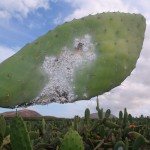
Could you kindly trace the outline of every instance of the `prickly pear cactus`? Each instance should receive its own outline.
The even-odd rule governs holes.
[[[0,107],[15,107],[37,104],[45,104],[53,102],[66,103],[84,99],[89,99],[94,96],[102,94],[121,84],[122,81],[128,76],[135,67],[136,63],[141,51],[144,38],[145,26],[146,28],[145,18],[139,14],[132,14],[115,12],[117,13],[105,13],[94,15],[90,15],[86,17],[66,23],[62,25],[42,36],[33,42],[26,45],[17,53],[13,56],[0,64]]]
[[[88,126],[90,122],[90,111],[87,107],[87,109],[85,109],[85,121]]]
[[[125,145],[123,141],[119,141],[115,144],[114,149],[115,150],[125,150]]]
[[[83,142],[80,136],[77,131],[70,129],[66,134],[63,141],[61,146],[60,149],[61,150],[84,150],[84,147]]]
[[[6,121],[4,117],[2,116],[0,116],[0,134],[3,138],[5,136],[6,126]]]
[[[32,150],[31,144],[30,142],[30,138],[25,124],[22,118],[18,116],[14,117],[11,123],[10,138],[12,150]]]
[[[30,131],[29,134],[30,140],[38,139],[39,137],[39,132],[34,131]]]
[[[101,138],[103,139],[105,135],[105,127],[102,123],[102,125],[98,126],[98,132]]]
[[[137,150],[141,148],[145,145],[145,139],[141,134],[140,136],[136,138],[135,142],[134,142],[132,150]]]

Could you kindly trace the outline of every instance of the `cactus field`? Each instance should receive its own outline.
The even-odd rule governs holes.
[[[112,111],[109,109],[105,112],[105,116],[103,116],[103,109],[99,107],[99,102],[96,108],[98,115],[98,119],[90,119],[90,110],[87,108],[85,111],[85,116],[82,118],[75,115],[73,119],[57,118],[46,119],[44,118],[31,120],[33,119],[27,117],[24,121],[16,112],[16,116],[11,118],[4,118],[2,115],[0,118],[0,140],[1,150],[150,150],[150,117],[146,116],[134,117],[128,113],[126,108],[122,111],[119,112],[118,117],[110,117]]]

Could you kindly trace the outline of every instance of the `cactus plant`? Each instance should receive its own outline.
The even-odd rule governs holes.
[[[125,145],[123,141],[119,141],[115,144],[114,149],[115,150],[125,150]]]
[[[90,15],[86,17],[66,23],[47,33],[31,43],[24,46],[20,51],[10,58],[0,64],[0,107],[13,107],[26,106],[34,104],[45,104],[53,102],[66,103],[84,99],[89,99],[94,96],[102,94],[121,84],[122,81],[128,76],[134,68],[141,51],[144,37],[145,27],[146,27],[145,18],[139,14],[134,14],[114,12],[115,13],[105,13],[94,15]]]
[[[129,123],[132,124],[133,124],[133,118],[131,114],[128,115]]]
[[[127,137],[125,139],[125,150],[129,150],[129,141]]]
[[[98,116],[99,120],[102,120],[103,118],[103,108],[99,109],[98,110]]]
[[[3,144],[3,140],[5,135],[6,125],[6,121],[4,117],[2,116],[0,116],[0,150],[1,150],[1,145]]]
[[[123,118],[123,112],[121,111],[119,111],[119,120],[122,120]]]
[[[73,127],[77,132],[78,130],[78,116],[75,116],[74,118]]]
[[[88,126],[90,122],[90,110],[87,108],[85,111],[85,121]]]
[[[99,103],[98,95],[96,99],[97,104],[96,108],[97,112],[99,108],[100,110]]]
[[[6,121],[4,117],[2,116],[0,116],[0,134],[3,138],[4,137],[6,128]]]
[[[54,148],[49,144],[44,143],[40,143],[36,145],[33,147],[33,150],[50,150]]]
[[[30,138],[25,124],[23,120],[20,116],[15,116],[12,121],[11,123],[10,138],[12,150],[32,150],[31,144],[30,142]]]
[[[137,137],[133,145],[133,146],[132,150],[139,150],[137,149],[142,148],[145,144],[145,138],[141,135]]]
[[[21,149],[30,149],[29,144],[32,145],[33,150],[44,149],[54,149],[58,150],[69,149],[96,149],[94,150],[103,149],[126,150],[131,149],[135,150],[139,149],[143,149],[147,150],[150,149],[149,132],[149,117],[143,117],[137,118],[132,117],[134,122],[135,123],[125,127],[119,124],[120,118],[123,122],[126,117],[128,121],[130,115],[126,115],[123,118],[123,113],[120,113],[122,117],[118,118],[111,118],[107,119],[106,117],[102,119],[91,119],[89,124],[85,123],[85,118],[80,118],[79,116],[75,116],[74,119],[54,118],[49,120],[46,116],[46,119],[43,117],[39,119],[39,118],[32,120],[24,121],[19,119],[15,120],[12,117],[11,119],[6,117],[6,122],[4,119],[0,119],[1,125],[0,131],[2,131],[3,125],[7,124],[6,128],[5,133],[0,132],[0,141],[1,149],[16,149],[14,150]],[[89,109],[86,109],[85,113],[88,117],[90,113]],[[26,124],[29,128],[29,131],[27,132]],[[98,108],[99,111],[103,108]],[[74,122],[73,127],[72,122]],[[134,128],[134,131],[131,129]],[[16,111],[16,115],[18,114]],[[4,136],[1,135],[4,134]]]
[[[120,126],[115,123],[110,121],[105,121],[104,124],[106,127],[113,128],[118,128]]]
[[[140,133],[133,131],[129,132],[128,133],[128,134],[131,139],[135,139],[141,135]]]
[[[66,134],[63,141],[61,146],[60,149],[61,150],[84,150],[84,147],[83,142],[80,136],[77,131],[70,129]]]
[[[100,125],[99,127],[98,125],[98,132],[100,136],[101,139],[103,139],[105,135],[105,126],[104,125]]]
[[[30,140],[38,139],[39,137],[39,132],[33,131],[31,131],[29,132]]]
[[[42,118],[42,130],[43,136],[46,132],[46,122],[44,118]]]
[[[3,142],[3,137],[0,133],[0,150],[1,150],[1,146]]]
[[[116,141],[116,137],[115,137],[114,133],[111,134],[112,144],[115,145]]]
[[[126,108],[125,107],[124,112],[123,125],[124,128],[130,125],[130,123],[128,119],[128,113]]]
[[[111,114],[111,110],[109,108],[107,111],[106,109],[105,118],[108,119],[109,118]]]

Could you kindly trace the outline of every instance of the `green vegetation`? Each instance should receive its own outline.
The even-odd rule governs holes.
[[[83,119],[76,115],[73,119],[55,118],[38,118],[36,121],[36,118],[29,118],[24,121],[21,117],[17,116],[13,118],[5,118],[1,116],[0,121],[0,138],[1,150],[31,150],[29,149],[36,150],[101,150],[107,149],[116,150],[138,150],[139,148],[145,150],[150,150],[150,118],[142,116],[138,118],[136,117],[132,117],[132,115],[128,113],[126,107],[124,110],[124,115],[121,110],[119,113],[119,118],[115,117],[110,119],[111,112],[109,108],[107,111],[105,117],[102,118],[101,116],[97,119],[92,119],[88,116],[90,116],[90,110],[87,108],[85,111],[85,115]],[[99,102],[96,110],[103,110],[99,106]]]

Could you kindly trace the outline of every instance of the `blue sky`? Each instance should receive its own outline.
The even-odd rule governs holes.
[[[150,116],[150,93],[147,91],[150,91],[150,81],[149,77],[150,73],[150,45],[148,41],[150,40],[150,10],[149,8],[150,4],[149,0],[107,0],[42,0],[7,0],[3,1],[0,1],[0,62],[4,61],[5,59],[14,54],[23,47],[26,43],[30,43],[40,36],[53,29],[58,25],[63,23],[63,22],[72,20],[74,18],[79,18],[85,16],[89,14],[94,14],[102,12],[115,11],[127,12],[134,13],[140,13],[144,15],[147,21],[147,26],[143,48],[135,70],[132,72],[131,76],[126,79],[120,86],[101,96],[99,96],[100,104],[105,110],[110,108],[115,115],[118,115],[119,110],[121,110],[125,107],[127,107],[128,111],[134,115],[137,116],[141,114],[148,115]],[[85,108],[90,108],[91,112],[96,112],[95,107],[96,107],[95,98],[90,99],[92,100],[86,101],[81,101],[70,104],[51,104],[43,106],[34,106],[27,108],[30,109],[35,110],[44,115],[52,115],[60,117],[73,117],[74,115],[78,115],[83,116]],[[0,108],[0,112],[8,111],[8,109]]]

